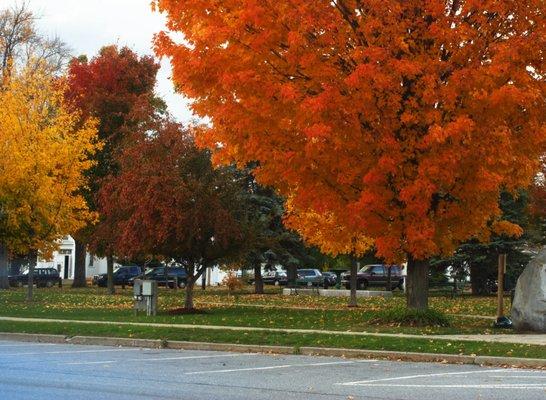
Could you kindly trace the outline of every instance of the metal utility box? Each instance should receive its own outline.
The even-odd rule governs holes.
[[[133,292],[135,297],[143,295],[142,294],[142,280],[136,280],[134,281]]]
[[[157,296],[158,289],[157,281],[146,280],[148,281],[142,281],[142,295],[145,296]]]
[[[148,316],[152,315],[155,316],[157,312],[157,308],[158,286],[156,281],[146,280],[135,280],[133,289],[134,297],[134,310],[135,316],[140,311],[145,311]]]

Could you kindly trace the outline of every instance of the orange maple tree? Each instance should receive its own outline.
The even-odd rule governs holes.
[[[408,306],[415,308],[427,308],[426,286],[429,256],[452,252],[461,241],[473,237],[487,239],[492,224],[500,218],[499,193],[528,185],[537,169],[546,139],[545,93],[546,3],[541,0],[232,0],[154,0],[153,7],[167,15],[167,31],[156,36],[156,53],[171,58],[174,81],[178,89],[193,99],[193,111],[212,122],[200,132],[201,143],[213,149],[217,163],[258,161],[257,179],[290,197],[296,210],[312,210],[317,213],[334,213],[336,220],[347,222],[345,228],[373,239],[379,256],[390,261],[408,259]]]

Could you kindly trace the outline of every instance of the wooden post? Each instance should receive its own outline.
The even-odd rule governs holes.
[[[507,254],[499,254],[498,261],[498,274],[497,295],[498,299],[497,312],[497,320],[504,317],[504,278],[506,271],[506,264]]]

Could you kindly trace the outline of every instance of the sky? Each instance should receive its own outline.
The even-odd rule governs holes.
[[[29,8],[40,18],[37,22],[38,30],[42,33],[49,36],[57,35],[71,48],[75,56],[84,54],[90,57],[96,55],[99,49],[105,45],[114,44],[121,46],[128,46],[141,55],[148,54],[153,54],[152,45],[153,34],[164,28],[164,16],[151,11],[150,0],[28,0]],[[167,102],[170,113],[182,122],[188,122],[193,118],[188,106],[188,101],[181,96],[175,93],[170,78],[171,72],[168,60],[163,60],[161,69],[158,75],[157,93]],[[9,0],[0,0],[0,4],[14,2]]]

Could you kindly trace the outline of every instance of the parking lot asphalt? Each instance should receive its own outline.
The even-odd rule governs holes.
[[[302,356],[287,356],[199,351],[187,351],[32,343],[0,341],[0,400],[40,399],[94,399],[123,400],[128,399],[253,399],[363,399],[416,400],[435,399],[466,400],[507,399],[546,400],[546,371],[494,368],[464,365],[433,364]]]

